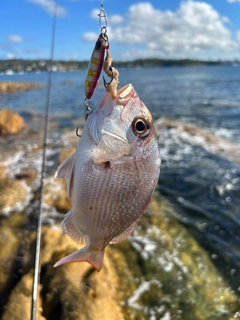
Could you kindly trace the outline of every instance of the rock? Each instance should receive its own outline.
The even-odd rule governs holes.
[[[32,170],[27,168],[25,168],[20,171],[20,172],[15,174],[15,179],[19,180],[23,180],[29,185],[31,185],[37,177],[38,175],[37,171],[33,169]]]
[[[63,234],[56,229],[49,229],[45,228],[43,234],[43,243],[44,247],[42,257],[42,263],[45,267],[42,277],[42,282],[43,314],[47,319],[51,319],[55,317],[59,319],[56,315],[61,309],[61,319],[76,319],[82,320],[93,319],[116,320],[123,320],[124,318],[117,297],[117,285],[120,280],[113,267],[110,260],[106,257],[103,270],[99,273],[95,270],[87,263],[82,262],[81,266],[77,263],[68,264],[64,267],[53,268],[53,264],[67,253],[71,253],[81,247],[70,239],[67,235]]]
[[[6,307],[3,315],[2,320],[10,320],[8,319],[17,320],[21,320],[23,319],[30,320],[31,316],[31,307],[32,303],[31,299],[32,295],[32,290],[33,276],[32,272],[27,273],[29,274],[24,275],[16,286],[11,293]],[[37,308],[37,313],[36,320],[44,320],[45,318],[40,314],[41,310],[41,300],[39,298]]]
[[[71,209],[71,203],[68,197],[67,188],[67,179],[60,179],[52,177],[49,178],[45,180],[44,191],[44,197],[43,199],[44,203],[48,205],[48,206],[55,207],[59,212],[66,213]]]
[[[21,116],[14,112],[10,110],[6,109],[1,109],[0,112],[0,134],[14,134],[18,132],[23,129],[25,125],[24,120]]]
[[[7,179],[1,179],[0,182],[0,215],[4,215],[10,212],[15,210],[18,211],[23,209],[25,202],[27,199],[27,193],[26,189],[23,184],[19,181],[11,179],[5,178]]]
[[[132,237],[116,245],[108,246],[105,254],[103,267],[99,273],[86,262],[68,264],[53,268],[54,262],[82,247],[73,241],[57,227],[42,226],[41,282],[39,296],[39,314],[43,319],[82,320],[88,319],[111,320],[150,319],[211,320],[234,320],[238,310],[238,297],[228,286],[218,269],[214,266],[209,256],[198,244],[187,229],[180,224],[175,217],[177,214],[167,201],[156,195],[153,200],[147,212],[140,221],[140,225]],[[21,254],[23,275],[19,282],[11,292],[6,304],[4,313],[0,315],[0,319],[19,319],[18,314],[24,319],[29,319],[29,312],[31,297],[31,281],[35,247],[36,231],[26,235]],[[13,238],[11,246],[4,256],[10,255],[10,259],[17,253]],[[6,242],[9,232],[2,241]],[[14,260],[10,260],[10,268]]]
[[[76,149],[77,148],[65,148],[63,149],[62,149],[59,153],[57,161],[57,165],[59,165],[65,160],[73,154],[75,153]]]
[[[6,170],[6,166],[4,166],[0,165],[0,179],[3,179],[7,177]]]
[[[127,279],[121,283],[120,291],[125,292],[126,310],[130,320],[132,310],[144,312],[144,318],[149,320],[152,316],[155,319],[191,319],[195,320],[216,319],[233,319],[233,316],[238,309],[238,296],[228,286],[220,272],[214,265],[211,259],[191,235],[174,217],[177,214],[168,203],[159,197],[155,197],[150,206],[147,213],[141,218],[139,227],[129,242],[125,241],[116,246],[110,247],[114,250],[120,250],[125,255],[128,266],[127,269],[132,270],[137,288],[134,292],[127,290]],[[121,271],[116,263],[116,270],[119,275]]]
[[[83,125],[84,121],[81,117],[80,119],[76,119],[72,121],[73,125],[76,129],[75,130],[71,130],[67,129],[63,130],[63,148],[62,150],[66,149],[69,150],[72,148],[76,148],[80,138],[76,135],[76,130],[78,127],[78,134],[81,135],[82,133]]]
[[[67,213],[70,209],[71,211],[71,202],[68,197],[67,188],[67,179],[64,179],[51,177],[46,180],[44,188],[44,203],[48,205],[56,208],[58,212]],[[65,160],[73,154],[75,153],[76,149],[77,148],[71,147],[67,148],[65,148],[60,151],[58,155],[57,162],[56,166],[58,166]]]
[[[42,230],[42,242],[41,277],[41,283],[39,295],[38,307],[39,315],[38,319],[61,319],[86,320],[90,319],[117,320],[124,320],[122,309],[118,300],[118,294],[117,290],[120,280],[110,260],[106,257],[105,264],[100,274],[88,264],[83,262],[80,267],[79,263],[72,263],[63,267],[53,268],[54,263],[63,256],[82,247],[74,242],[58,228],[52,228],[45,226]],[[24,319],[30,319],[32,279],[32,271],[34,257],[35,233],[27,237],[28,241],[25,253],[23,251],[23,260],[27,261],[23,266],[23,270],[29,270],[21,279],[12,291],[4,308],[4,312],[1,319],[5,320],[9,319],[18,320],[20,316]],[[29,259],[24,258],[30,253]]]
[[[33,89],[43,88],[43,84],[34,83],[30,83],[12,82],[0,82],[0,94],[9,94],[28,90]]]
[[[16,232],[16,229],[11,226],[8,226],[9,220],[6,219],[6,221],[0,221],[6,225],[1,226],[0,231],[0,302],[1,300],[0,307],[0,317],[2,320],[2,313],[5,308],[9,296],[13,289],[21,278],[22,276],[22,271],[21,267],[22,263],[21,254],[21,247],[24,243],[21,243],[21,233]],[[9,317],[8,319],[17,319],[15,318]]]
[[[9,286],[13,276],[9,271],[13,269],[13,264],[16,259],[16,257],[19,245],[19,240],[9,227],[1,227],[0,230],[0,295],[4,290],[6,291],[8,286]]]

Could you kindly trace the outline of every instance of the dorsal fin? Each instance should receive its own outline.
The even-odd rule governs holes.
[[[71,191],[73,186],[73,175],[75,159],[75,154],[73,154],[62,163],[58,168],[55,174],[55,177],[58,178],[64,178],[68,179],[68,197],[70,198]]]

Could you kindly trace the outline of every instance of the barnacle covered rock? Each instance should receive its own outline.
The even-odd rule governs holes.
[[[28,201],[28,196],[27,192],[26,187],[23,183],[17,180],[6,178],[4,179],[0,179],[0,216],[8,214],[10,212],[15,211],[19,211],[23,209]]]
[[[18,132],[23,129],[25,125],[24,120],[20,115],[8,109],[1,109],[0,112],[0,134],[14,134]]]

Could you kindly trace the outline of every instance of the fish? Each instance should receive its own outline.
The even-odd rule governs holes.
[[[85,247],[59,260],[54,266],[59,266],[66,263],[81,261],[86,261],[99,271],[103,265],[104,252],[107,245],[120,242],[128,238],[136,228],[141,217],[148,205],[158,182],[161,160],[152,115],[146,106],[140,99],[132,84],[128,84],[117,91],[116,97],[112,97],[111,92],[106,92],[99,106],[87,119],[75,153],[59,166],[55,177],[68,179],[68,194],[72,202],[72,209],[65,215],[62,225],[65,232],[75,241],[79,243],[85,242]]]

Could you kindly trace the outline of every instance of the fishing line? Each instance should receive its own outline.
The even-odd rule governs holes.
[[[40,277],[40,273],[41,245],[42,221],[43,209],[43,193],[44,183],[46,164],[45,165],[46,159],[47,138],[48,132],[49,114],[51,98],[52,73],[53,62],[55,39],[56,20],[57,8],[57,0],[54,0],[54,11],[52,25],[51,47],[50,54],[50,69],[48,74],[47,96],[46,101],[45,122],[43,144],[42,163],[41,174],[40,189],[39,210],[39,214],[37,226],[36,244],[35,251],[35,261],[33,278],[32,295],[31,316],[31,320],[36,320],[37,307],[38,289]]]

